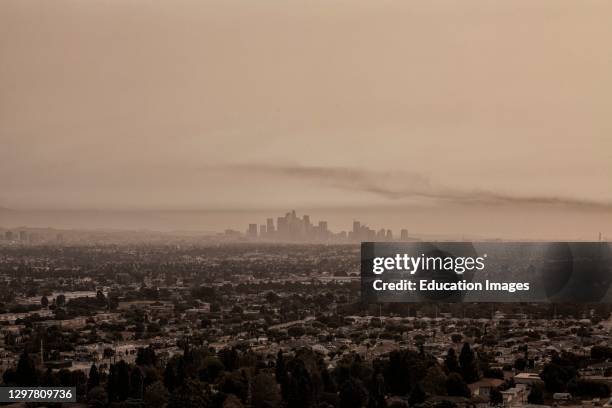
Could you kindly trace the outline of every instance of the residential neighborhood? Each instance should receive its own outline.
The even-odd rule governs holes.
[[[409,407],[416,406],[481,407],[608,406],[612,381],[611,317],[609,304],[439,304],[363,304],[359,296],[359,245],[290,244],[235,242],[218,243],[188,239],[167,243],[71,244],[3,244],[0,253],[0,331],[0,366],[4,385],[35,386],[59,385],[77,387],[78,403],[90,406],[331,407]]]

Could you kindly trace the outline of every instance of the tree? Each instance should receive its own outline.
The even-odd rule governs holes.
[[[145,367],[142,369],[144,378],[143,383],[144,388],[146,388],[158,381],[162,381],[162,374],[164,373],[160,373],[156,368],[152,367]]]
[[[109,359],[115,355],[115,351],[112,348],[108,347],[103,350],[103,358],[105,359]]]
[[[423,403],[426,399],[426,395],[421,386],[418,382],[413,388],[413,389],[410,394],[409,399],[409,404],[412,406]]]
[[[154,322],[147,324],[147,332],[151,334],[156,334],[161,332],[161,327],[159,323]]]
[[[291,368],[283,380],[281,387],[283,399],[287,404],[287,406],[298,408],[309,408],[314,406],[314,391],[315,389],[313,379],[306,367],[303,360],[295,357],[291,362]]]
[[[101,305],[106,305],[106,298],[104,294],[101,290],[98,290],[96,294],[96,298],[97,302]]]
[[[340,408],[362,408],[367,404],[368,400],[368,393],[366,389],[360,380],[353,378],[349,378],[340,388],[340,394],[339,392],[340,402]]]
[[[422,385],[423,391],[431,395],[445,395],[447,391],[446,386],[447,377],[442,369],[436,364],[431,366],[427,371],[426,375],[422,381]]]
[[[22,386],[37,386],[37,373],[34,362],[25,350],[20,356],[17,366],[16,373],[16,381],[17,385]]]
[[[209,406],[209,397],[205,386],[199,381],[191,379],[187,379],[184,384],[175,390],[171,395],[166,408],[200,408]]]
[[[483,377],[488,378],[494,378],[503,380],[504,378],[503,370],[499,368],[486,368],[483,373]]]
[[[47,308],[49,305],[49,301],[47,297],[46,296],[42,296],[41,301],[41,305],[43,308]]]
[[[568,385],[568,392],[576,396],[584,397],[599,398],[608,398],[610,395],[610,387],[606,384],[601,382],[586,380],[572,380]]]
[[[395,350],[390,353],[388,365],[385,370],[385,382],[390,393],[397,395],[406,395],[411,391],[415,383],[421,381],[424,377],[428,368],[436,362],[428,355],[422,355],[412,350]]]
[[[224,400],[222,408],[243,408],[244,406],[240,400],[239,398],[232,394],[230,394]]]
[[[200,373],[200,379],[211,383],[215,382],[224,369],[222,362],[216,357],[212,356],[209,356],[204,359]]]
[[[117,370],[115,364],[111,364],[109,368],[109,372],[107,378],[106,389],[109,403],[111,403],[118,400],[117,393],[118,393],[117,388]]]
[[[543,405],[544,403],[544,399],[543,392],[540,386],[538,385],[534,385],[531,390],[528,396],[527,400],[529,404]]]
[[[151,407],[163,407],[167,404],[168,400],[169,394],[162,382],[156,381],[146,388],[144,396],[144,401],[146,406]]]
[[[279,350],[277,354],[277,357],[275,367],[275,373],[276,381],[281,385],[286,375],[286,371],[283,354],[281,350]]]
[[[520,357],[516,359],[514,364],[514,368],[519,371],[524,371],[527,365],[527,361],[525,358],[521,357]]]
[[[386,389],[385,384],[384,377],[381,373],[375,372],[372,376],[369,387],[369,395],[368,408],[386,408]]]
[[[447,390],[447,394],[450,396],[460,396],[468,398],[470,397],[471,393],[466,383],[461,376],[457,373],[451,373],[448,377],[446,382]]]
[[[107,394],[103,387],[97,386],[92,388],[88,392],[87,397],[87,401],[89,406],[95,408],[103,408],[107,406],[108,399]]]
[[[151,346],[145,348],[143,347],[138,348],[137,351],[136,364],[140,366],[154,366],[156,363],[156,356],[155,352]]]
[[[142,372],[139,367],[135,366],[132,370],[130,374],[130,397],[137,399],[142,399],[143,395],[143,376]]]
[[[471,349],[469,343],[465,342],[463,346],[461,351],[459,357],[460,372],[463,378],[467,383],[471,383],[477,381],[479,378],[479,374],[477,362],[475,358],[474,353]]]
[[[57,307],[64,307],[66,303],[66,299],[65,295],[61,294],[56,297],[55,302]]]
[[[239,358],[238,353],[235,348],[225,348],[219,351],[219,356],[226,370],[232,371],[238,368],[239,364]]]
[[[16,385],[17,383],[17,377],[16,370],[13,368],[7,368],[9,369],[5,370],[2,377],[4,385]]]
[[[592,347],[590,352],[591,354],[591,358],[595,360],[603,360],[607,359],[612,358],[612,348],[605,346],[599,346],[597,345]]]
[[[455,350],[452,348],[450,348],[447,353],[446,357],[445,358],[445,367],[447,372],[450,373],[454,372],[458,372],[460,371],[458,362]]]
[[[274,292],[273,291],[269,291],[265,296],[266,300],[269,304],[273,304],[274,303],[280,299],[280,296]]]
[[[87,387],[88,391],[89,391],[95,387],[98,387],[100,384],[100,376],[96,365],[94,364],[93,363],[90,369],[88,378]]]
[[[128,364],[122,360],[119,363],[110,365],[107,383],[107,390],[109,402],[124,401],[129,396],[130,388],[130,373]]]
[[[288,328],[287,332],[289,336],[297,338],[304,336],[306,333],[304,326],[297,325]]]
[[[503,404],[503,396],[499,389],[495,388],[493,389],[492,389],[490,393],[489,400],[490,405],[498,406],[499,405]]]
[[[568,382],[576,379],[577,375],[577,370],[576,363],[570,359],[564,359],[557,356],[552,359],[551,363],[545,365],[543,370],[540,375],[545,384],[545,388],[550,392],[562,392],[566,391]]]
[[[251,388],[251,394],[252,404],[254,408],[264,408],[275,407],[279,405],[281,400],[279,391],[275,379],[271,375],[264,373],[259,373],[254,377]]]
[[[109,310],[116,310],[119,305],[119,299],[117,296],[113,295],[108,297],[108,306]]]
[[[117,368],[117,386],[118,394],[119,401],[124,401],[129,396],[130,388],[130,367],[125,361],[121,360],[116,364]]]
[[[167,389],[170,393],[172,393],[178,385],[178,382],[176,374],[172,363],[168,362],[164,371],[164,384]]]
[[[64,320],[68,318],[68,316],[66,310],[62,308],[55,308],[53,312],[56,320]]]
[[[232,372],[225,372],[219,384],[219,390],[227,394],[233,394],[237,396],[244,402],[246,401],[248,394],[248,390],[249,386],[248,381],[244,372],[238,371]]]

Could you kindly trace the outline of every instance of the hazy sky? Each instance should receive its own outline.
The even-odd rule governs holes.
[[[345,206],[460,205],[563,206],[612,213],[612,6],[609,0],[531,0],[481,1],[401,0],[168,1],[2,0],[0,8],[0,206],[13,208],[144,209],[241,209],[341,207]]]

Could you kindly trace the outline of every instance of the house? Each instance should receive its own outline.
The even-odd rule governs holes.
[[[473,395],[477,395],[488,399],[492,390],[498,387],[503,384],[503,380],[492,378],[484,378],[476,382],[468,385],[472,394]]]
[[[522,384],[530,386],[538,385],[542,385],[543,383],[542,379],[540,378],[539,374],[535,373],[530,373],[524,372],[518,374],[514,376],[514,380],[516,384]]]
[[[524,405],[526,398],[526,387],[520,384],[516,386],[501,392],[503,399],[503,405],[507,407],[510,406],[520,406]]]

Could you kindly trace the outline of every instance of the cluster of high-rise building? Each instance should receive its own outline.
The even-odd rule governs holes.
[[[21,230],[23,231],[14,232],[10,230],[6,230],[4,234],[4,239],[7,241],[26,241],[30,238],[29,237],[26,231]]]
[[[249,224],[246,232],[246,236],[251,239],[255,238],[275,240],[302,241],[326,241],[333,238],[334,234],[328,230],[328,226],[326,221],[319,221],[318,224],[313,224],[307,214],[301,217],[297,216],[294,210],[276,219],[276,225],[273,218],[268,218],[265,224]]]
[[[4,230],[0,229],[0,244],[28,244],[53,243],[63,243],[63,236],[60,232],[53,236],[54,233],[50,231],[30,230],[21,229],[15,230],[9,230],[11,229]]]
[[[329,230],[327,221],[320,221],[316,224],[312,222],[309,215],[297,216],[294,210],[276,219],[276,225],[273,218],[268,218],[265,224],[259,224],[253,223],[249,224],[245,234],[247,238],[251,239],[310,242],[351,242],[374,241],[395,241],[393,233],[390,229],[381,229],[377,231],[362,224],[358,221],[354,221],[352,231],[333,232]],[[409,239],[407,229],[401,229],[399,240],[405,241]],[[232,230],[226,230],[225,234],[228,236],[243,236],[240,232]]]
[[[392,230],[382,228],[378,230],[375,230],[365,225],[363,225],[358,221],[353,221],[353,228],[348,234],[348,239],[351,241],[356,241],[360,242],[367,241],[394,241],[395,239]],[[400,234],[399,241],[405,241],[409,240],[408,231],[407,229],[401,229]]]

